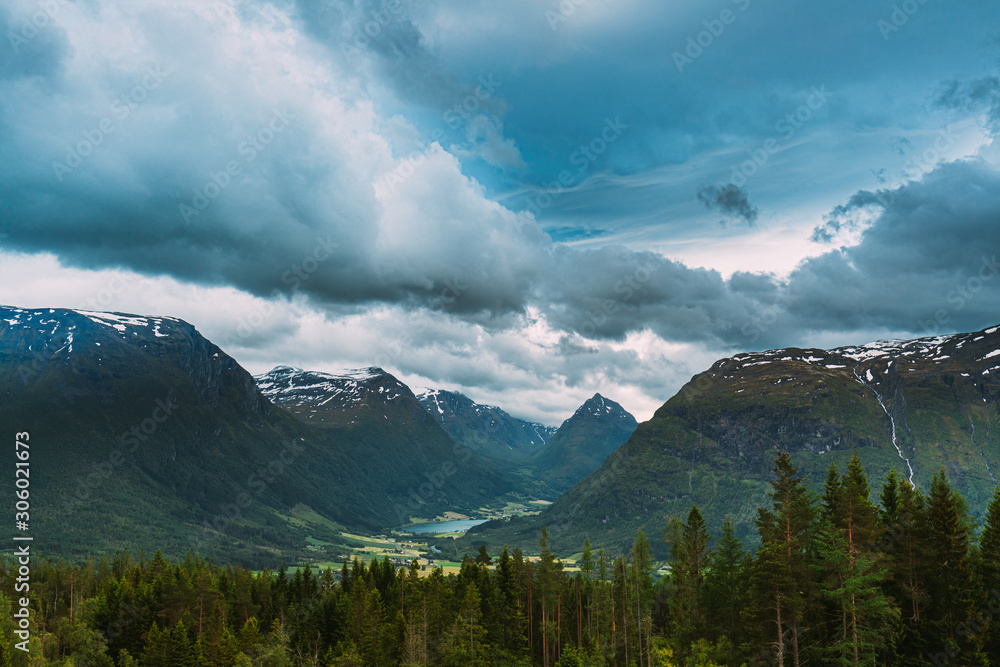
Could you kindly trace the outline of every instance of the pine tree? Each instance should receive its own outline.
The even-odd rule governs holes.
[[[169,658],[171,631],[162,631],[155,623],[151,625],[147,638],[143,655],[142,664],[151,667],[169,667],[168,657]]]
[[[674,632],[680,646],[686,646],[704,634],[703,603],[703,582],[712,554],[709,546],[710,540],[704,520],[697,506],[693,506],[689,512],[686,522],[681,525],[675,523],[672,529],[674,542],[672,546],[671,574],[675,590],[672,608],[672,617],[674,621]]]
[[[883,484],[880,495],[880,517],[884,526],[891,526],[899,520],[900,508],[900,491],[901,483],[895,468],[891,468]]]
[[[982,622],[978,612],[973,576],[972,542],[973,526],[964,499],[952,489],[943,468],[933,477],[927,501],[927,524],[928,534],[926,557],[932,565],[927,583],[928,597],[932,602],[925,611],[926,626],[921,633],[935,654],[947,653],[960,654],[961,658],[955,664],[959,667],[981,667],[986,659],[983,647],[987,624]]]
[[[879,651],[884,648],[889,637],[885,631],[898,613],[882,590],[882,585],[889,575],[881,554],[873,549],[880,527],[878,510],[871,504],[868,482],[856,450],[848,465],[848,472],[837,481],[828,476],[823,503],[824,509],[823,526],[819,540],[825,575],[824,595],[834,603],[839,617],[834,632],[829,633],[827,651],[835,663],[855,667],[874,665]]]
[[[814,501],[787,452],[778,452],[770,491],[771,509],[758,509],[757,525],[762,544],[757,557],[757,582],[769,613],[775,638],[773,645],[778,667],[785,667],[786,642],[793,667],[800,667],[802,623],[805,617],[812,588],[811,574],[812,564],[811,550],[814,528]]]
[[[198,664],[198,661],[194,646],[190,639],[187,629],[182,621],[178,621],[174,629],[170,631],[166,665],[169,667],[188,667]]]
[[[588,536],[585,535],[585,541],[583,547],[580,564],[583,584],[583,599],[582,603],[586,610],[586,625],[585,642],[589,644],[592,640],[594,630],[593,621],[593,613],[594,609],[593,598],[593,580],[595,568],[592,546]]]
[[[979,543],[977,565],[977,574],[982,592],[981,598],[985,607],[990,610],[1000,610],[1000,487],[996,488],[987,510],[985,524]],[[1000,661],[1000,613],[993,613],[988,622],[984,644],[985,653]]]
[[[11,644],[11,640],[14,628],[11,622],[11,604],[9,599],[0,592],[0,667],[12,667],[12,658],[14,649]],[[4,574],[0,570],[0,577]]]
[[[425,667],[429,664],[428,641],[428,623],[427,610],[424,606],[419,612],[412,613],[410,618],[406,625],[403,648],[403,658],[402,663],[403,667]]]
[[[477,564],[488,566],[493,564],[493,559],[488,553],[486,543],[480,545],[477,556],[475,560]]]
[[[540,553],[538,565],[538,578],[541,607],[540,632],[541,636],[543,667],[547,667],[554,663],[557,650],[557,629],[554,606],[558,593],[557,575],[554,555],[549,547],[549,540],[547,528],[542,526],[538,542]]]
[[[736,650],[746,639],[746,620],[743,613],[747,603],[749,571],[745,567],[746,552],[741,542],[735,535],[735,528],[732,519],[727,516],[723,522],[722,531],[705,577],[703,588],[703,608],[705,612],[706,626],[713,641],[718,641],[724,637],[731,641],[734,651],[729,657],[730,663],[738,664]]]
[[[479,593],[475,584],[470,584],[467,588],[452,627],[445,637],[441,660],[441,664],[450,667],[473,667],[486,666],[488,659],[488,646],[485,641],[487,633],[481,624],[482,613]]]
[[[634,584],[635,598],[634,607],[636,612],[637,658],[640,665],[644,664],[643,655],[649,660],[652,627],[651,622],[650,609],[652,602],[652,584],[651,575],[652,565],[650,544],[643,531],[639,528],[631,550],[632,580]]]

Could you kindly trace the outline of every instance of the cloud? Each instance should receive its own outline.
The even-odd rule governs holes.
[[[804,261],[788,280],[786,308],[789,328],[798,332],[874,328],[928,335],[944,331],[973,330],[1000,322],[1000,277],[995,259],[1000,255],[1000,172],[977,157],[940,165],[921,179],[892,190],[858,193],[832,214],[835,221],[864,210],[875,213],[862,233],[860,243]],[[832,232],[829,223],[816,231],[821,236]]]
[[[889,148],[898,155],[904,155],[907,151],[912,150],[913,146],[908,138],[901,136],[893,136],[889,138],[888,143]]]
[[[732,184],[728,184],[721,187],[717,185],[705,185],[697,192],[697,198],[708,210],[717,210],[729,217],[743,220],[750,227],[754,226],[759,213],[758,208],[750,203],[746,189]]]
[[[835,19],[841,8],[785,2],[779,12],[746,11],[683,76],[661,65],[710,19],[698,7],[642,1],[626,7],[585,3],[553,31],[536,2],[462,3],[255,1],[204,4],[201,0],[105,2],[59,3],[60,14],[19,50],[0,53],[0,194],[3,249],[39,259],[42,272],[8,272],[5,295],[57,302],[73,284],[118,271],[143,288],[114,307],[190,318],[250,366],[384,363],[402,374],[508,406],[513,388],[520,413],[549,421],[575,401],[613,383],[640,405],[662,401],[715,354],[882,331],[916,332],[986,326],[996,317],[998,280],[979,277],[983,256],[1000,250],[997,171],[982,159],[923,164],[905,185],[872,191],[869,161],[908,151],[941,122],[918,107],[933,88],[935,114],[996,118],[997,81],[977,74],[964,45],[995,8],[927,6],[890,51],[859,22]],[[760,229],[758,205],[785,217],[781,234],[803,240],[781,266],[798,268],[779,279],[776,259],[752,264],[726,231],[705,224],[706,210],[746,224],[747,247],[763,247],[773,229]],[[698,185],[721,179],[777,136],[782,143],[753,177],[754,204],[743,187]],[[790,135],[778,129],[823,84],[836,95]],[[936,34],[958,79],[936,88],[935,55],[923,47]],[[36,3],[0,9],[0,27],[17,31]],[[620,118],[626,127],[612,145],[600,138],[609,119]],[[552,199],[533,214],[519,214],[525,193]],[[829,43],[851,45],[844,58],[829,58]],[[14,277],[30,276],[37,295],[21,291]],[[718,271],[720,252],[729,252],[736,270]],[[581,155],[595,145],[603,151],[580,167]],[[696,246],[703,261],[677,260]],[[872,13],[870,5],[851,1],[852,11]],[[237,327],[261,316],[245,337]]]
[[[1000,77],[994,76],[988,76],[966,82],[953,79],[942,84],[934,100],[934,104],[939,108],[957,110],[967,113],[973,112],[978,113],[985,111],[987,115],[987,127],[994,133],[1000,132]]]
[[[29,12],[16,17],[7,6],[0,7],[0,33],[6,37],[7,44],[0,48],[0,81],[34,77],[38,77],[52,84],[64,73],[66,63],[73,51],[65,32],[57,22],[60,6],[57,2],[46,5],[37,5],[30,8]]]

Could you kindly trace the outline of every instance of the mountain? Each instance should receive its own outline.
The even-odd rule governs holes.
[[[532,456],[530,462],[538,477],[545,479],[556,494],[562,493],[599,467],[607,457],[626,441],[638,425],[634,417],[617,403],[606,398],[597,393],[578,408],[574,414],[564,422],[544,447]]]
[[[476,403],[461,393],[435,389],[425,389],[416,394],[417,398],[429,413],[454,440],[485,456],[506,461],[520,461],[541,448],[555,433],[557,429],[521,420],[513,417],[500,408]]]
[[[474,510],[494,499],[517,489],[519,484],[516,478],[493,464],[472,449],[452,440],[421,404],[408,387],[392,375],[377,367],[341,371],[331,374],[280,366],[255,378],[258,388],[273,402],[329,438],[357,464],[365,467],[376,488],[393,500],[391,514],[384,515],[382,527],[403,525],[412,517],[432,517],[446,510]]]
[[[253,377],[260,391],[274,403],[294,413],[305,421],[318,424],[350,424],[359,419],[380,415],[387,421],[390,413],[408,414],[427,424],[429,420],[423,419],[423,410],[408,387],[380,368],[375,367],[346,370],[333,374],[309,371],[286,366],[279,366],[264,374]]]
[[[387,397],[381,404],[370,398],[334,414],[333,400],[312,413],[315,425],[287,399],[284,407],[275,406],[258,388],[252,375],[189,324],[173,318],[55,309],[31,310],[0,306],[0,422],[31,435],[31,527],[40,550],[69,557],[130,547],[180,556],[190,548],[225,561],[272,564],[284,554],[303,553],[307,539],[333,542],[341,528],[375,531],[403,523],[412,514],[433,516],[447,509],[474,509],[506,490],[507,481],[466,448],[453,443],[406,389],[387,376],[356,380]],[[3,463],[12,476],[13,456]]]
[[[302,501],[332,512],[317,481],[303,474],[303,462],[311,453],[297,424],[258,392],[250,374],[186,323],[175,319],[55,309],[34,310],[0,307],[0,422],[31,433],[32,524],[40,548],[67,556],[113,550],[127,544],[179,554],[206,541],[206,551],[216,553],[223,544],[234,555],[249,556],[260,548],[287,545],[274,512]],[[236,527],[242,520],[256,522],[253,530]],[[281,474],[265,472],[274,461]]]
[[[719,361],[685,385],[597,469],[538,516],[480,525],[458,548],[474,544],[533,544],[542,525],[548,526],[554,547],[564,553],[577,552],[586,532],[595,545],[625,548],[640,527],[651,537],[656,552],[665,556],[667,548],[658,538],[668,516],[684,517],[693,503],[698,505],[713,531],[731,514],[743,539],[754,540],[756,508],[763,503],[776,451],[789,450],[800,469],[818,489],[831,463],[843,469],[853,450],[858,450],[876,493],[883,477],[892,467],[926,493],[932,476],[942,465],[977,517],[983,512],[1000,471],[1000,420],[997,415],[1000,379],[1000,326],[973,333],[884,342],[827,350],[794,348],[736,355]]]

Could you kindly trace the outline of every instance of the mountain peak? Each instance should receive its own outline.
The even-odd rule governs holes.
[[[581,405],[570,419],[588,417],[593,417],[600,418],[612,415],[620,418],[627,417],[631,420],[631,415],[619,404],[612,400],[606,398],[599,393],[595,393],[594,396],[587,400]]]
[[[309,371],[290,366],[280,365],[268,372],[253,377],[260,391],[273,402],[280,405],[311,406],[313,412],[322,407],[339,410],[352,406],[356,407],[367,403],[377,395],[376,402],[389,401],[410,395],[409,389],[390,374],[377,366],[357,369],[345,369],[332,372]]]
[[[486,456],[506,460],[535,451],[544,445],[557,429],[515,418],[497,406],[476,403],[470,398],[458,392],[429,388],[415,388],[416,398],[438,423],[457,441]]]
[[[574,414],[562,424],[556,433],[534,457],[534,461],[546,474],[552,487],[561,493],[600,466],[607,457],[626,441],[638,425],[635,419],[619,404],[597,393],[578,408]]]

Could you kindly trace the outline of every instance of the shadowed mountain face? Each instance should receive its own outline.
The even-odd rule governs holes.
[[[876,489],[891,467],[926,492],[934,472],[943,467],[968,501],[974,516],[983,512],[1000,473],[1000,422],[996,416],[1000,386],[1000,326],[978,332],[905,341],[891,341],[831,350],[789,349],[739,355],[716,362],[709,370],[694,377],[597,470],[560,497],[557,502],[537,517],[484,524],[468,540],[493,544],[527,544],[536,539],[539,526],[548,525],[554,544],[563,550],[576,551],[585,532],[595,544],[624,547],[640,527],[649,535],[659,535],[668,516],[684,517],[693,503],[698,505],[714,530],[727,514],[733,516],[742,537],[753,539],[755,510],[763,502],[776,451],[786,449],[814,484],[820,485],[831,462],[843,468],[854,449],[858,450]],[[667,548],[656,539],[653,546],[663,554]]]
[[[398,526],[409,522],[410,517],[430,517],[447,510],[473,510],[498,497],[518,489],[518,480],[471,449],[452,440],[424,408],[406,385],[380,368],[353,369],[331,374],[280,366],[255,378],[262,392],[275,403],[332,440],[336,447],[367,470],[376,492],[380,491],[393,499],[390,515],[385,516],[383,526]]]
[[[626,441],[638,425],[634,417],[615,402],[597,394],[587,400],[571,417],[564,422],[545,446],[532,457],[531,463],[538,471],[538,475],[546,479],[556,493],[562,493],[600,466],[606,458]]]
[[[247,564],[303,549],[308,536],[321,538],[338,526],[375,531],[403,523],[409,515],[430,516],[449,509],[474,509],[506,491],[504,478],[466,448],[453,442],[424,410],[405,386],[377,369],[343,378],[321,397],[304,388],[317,378],[299,377],[282,384],[281,372],[270,379],[279,407],[262,394],[252,376],[190,325],[177,319],[55,309],[34,310],[0,307],[0,420],[14,430],[31,432],[33,519],[40,549],[69,556],[131,547],[181,556],[187,549]],[[292,511],[305,506],[316,511],[318,524],[293,520]]]
[[[586,402],[557,429],[517,420],[498,408],[476,404],[461,394],[439,390],[425,390],[418,397],[424,406],[454,438],[476,452],[493,459],[497,468],[512,472],[519,481],[516,488],[519,493],[535,498],[554,499],[584,477],[598,468],[608,455],[624,443],[637,425],[635,419],[618,404],[597,394]]]
[[[434,389],[419,391],[417,398],[427,410],[452,438],[484,456],[505,461],[519,461],[542,448],[558,429],[516,419],[498,407],[478,404],[460,393]]]

